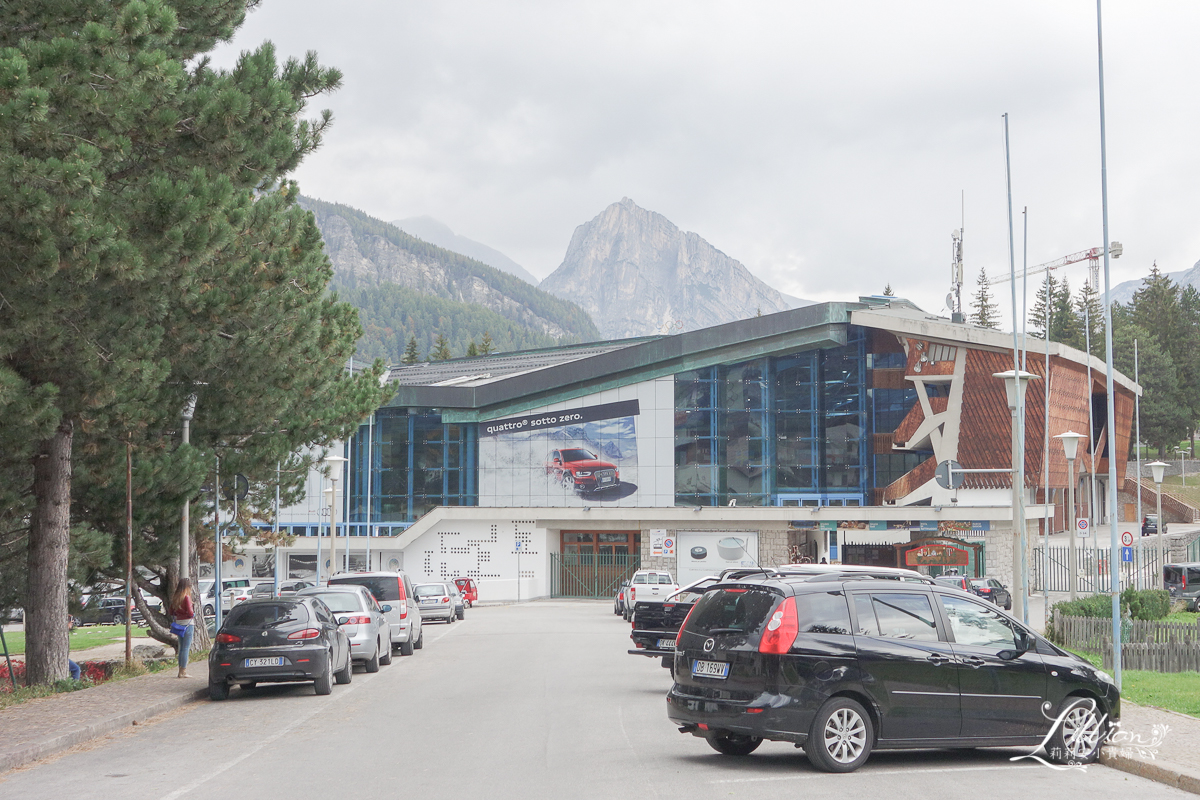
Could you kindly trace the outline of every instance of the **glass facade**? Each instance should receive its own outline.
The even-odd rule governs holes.
[[[906,360],[896,344],[883,343],[898,352],[869,353],[867,331],[850,325],[846,346],[748,360],[677,373],[674,377],[673,429],[675,506],[862,505],[878,503],[878,492],[927,458],[929,454],[892,452],[891,436],[916,402],[916,390],[902,379]],[[390,527],[393,533],[437,506],[473,506],[479,504],[479,444],[477,423],[445,424],[436,409],[379,408],[373,426],[361,425],[350,446],[349,535],[366,535],[368,474],[372,525]],[[890,370],[887,380],[873,380],[872,370]],[[643,469],[662,465],[640,464]]]

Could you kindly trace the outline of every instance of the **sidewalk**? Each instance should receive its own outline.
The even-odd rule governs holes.
[[[1123,701],[1120,729],[1113,743],[1102,750],[1101,764],[1200,795],[1200,719],[1179,713]]]
[[[105,683],[88,689],[31,700],[0,712],[0,773],[54,754],[200,699],[207,695],[207,662],[202,659],[188,666],[189,679],[177,679],[177,669],[172,667],[157,673]],[[79,655],[95,653],[90,649]]]

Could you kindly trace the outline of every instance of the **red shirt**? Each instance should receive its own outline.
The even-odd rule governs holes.
[[[188,620],[194,618],[194,606],[190,594],[185,596],[179,605],[172,609],[172,616],[177,620]]]

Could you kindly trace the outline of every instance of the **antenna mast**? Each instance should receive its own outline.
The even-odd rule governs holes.
[[[952,322],[961,323],[965,320],[962,308],[961,290],[963,282],[963,240],[964,228],[952,231],[951,291],[948,301],[950,308]]]

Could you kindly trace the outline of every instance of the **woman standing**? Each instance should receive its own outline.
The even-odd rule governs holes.
[[[180,580],[171,602],[170,611],[173,621],[171,628],[173,633],[177,634],[179,641],[178,648],[179,678],[190,678],[186,671],[190,649],[194,632],[194,606],[191,594],[191,580],[185,577]]]

